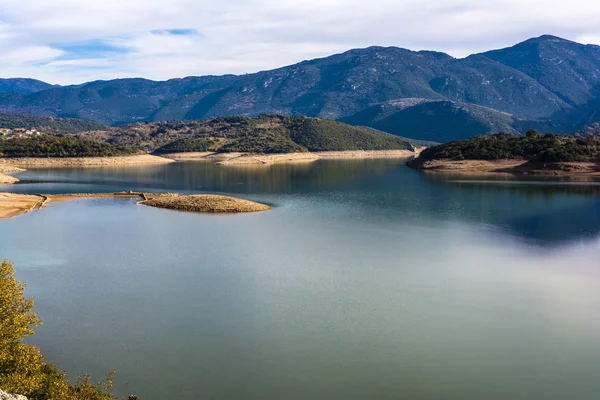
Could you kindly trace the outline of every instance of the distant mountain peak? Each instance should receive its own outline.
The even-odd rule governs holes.
[[[543,42],[554,42],[577,43],[560,37],[548,34],[545,34],[538,37],[532,38],[524,42],[532,41]]]
[[[26,78],[10,78],[6,79],[0,78],[0,93],[14,92],[17,93],[32,93],[48,89],[58,85],[52,85],[42,81],[34,79]]]
[[[350,121],[354,124],[380,127],[379,121],[386,121],[385,129],[404,136],[402,131],[425,132],[434,142],[436,134],[448,139],[500,130],[510,131],[532,126],[543,129],[573,130],[579,120],[595,123],[600,96],[600,47],[580,44],[552,35],[542,35],[506,48],[458,59],[444,53],[429,50],[415,51],[399,47],[371,46],[275,69],[242,75],[203,76],[157,81],[138,78],[89,82],[81,85],[57,87],[29,80],[23,88],[21,80],[0,81],[0,111],[83,118],[115,125],[121,125],[142,121],[195,120],[234,115],[255,116],[263,113],[297,115]]]

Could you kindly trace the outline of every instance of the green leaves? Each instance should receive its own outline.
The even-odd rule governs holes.
[[[37,347],[22,343],[23,339],[34,333],[34,328],[42,322],[33,310],[34,300],[23,296],[25,285],[15,279],[13,265],[5,260],[0,265],[0,387],[7,392],[25,395],[31,400],[112,400],[117,399],[108,391],[112,386],[114,372],[108,374],[106,380],[96,384],[92,383],[90,377],[85,375],[77,379],[76,383],[72,384],[67,380],[66,373],[53,365],[45,362],[42,355]]]

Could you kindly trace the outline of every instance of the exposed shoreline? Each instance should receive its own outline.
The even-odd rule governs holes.
[[[23,168],[54,168],[77,167],[114,167],[163,164],[176,162],[174,160],[147,154],[142,154],[131,156],[99,157],[76,157],[54,158],[0,158],[0,185],[19,183],[19,179],[8,174],[27,171]]]
[[[10,165],[0,165],[0,184],[11,184],[19,182],[19,179],[16,178],[9,175],[6,175],[6,173],[13,173],[26,171],[24,169],[20,168]]]
[[[16,178],[11,176],[0,173],[0,184],[13,184],[19,182],[19,179]]]
[[[172,163],[174,160],[147,154],[139,154],[141,155],[106,157],[83,157],[45,158],[0,158],[0,171],[4,168],[14,167],[29,168],[48,168],[71,167],[87,167],[110,166],[147,165]],[[11,172],[19,172],[17,169]]]
[[[50,168],[73,167],[98,167],[148,165],[172,163],[176,161],[193,161],[204,160],[211,161],[218,165],[268,165],[284,163],[303,163],[326,159],[382,159],[386,158],[403,159],[417,156],[421,149],[413,151],[409,150],[336,151],[272,154],[259,154],[235,152],[229,153],[200,152],[180,153],[172,153],[156,155],[145,154],[130,156],[102,157],[76,157],[54,158],[0,158],[0,184],[17,183],[18,179],[4,174],[26,171],[22,168]]]
[[[43,208],[51,202],[61,202],[79,199],[106,198],[128,198],[139,199],[138,204],[154,207],[182,211],[206,213],[236,213],[257,212],[270,210],[271,206],[247,200],[218,195],[189,195],[131,192],[121,192],[117,193],[90,193],[46,195],[42,194],[31,195],[8,193],[0,193],[0,219],[9,218],[28,213],[34,210]]]
[[[468,174],[485,173],[523,175],[539,175],[572,177],[588,177],[593,178],[600,177],[600,164],[588,162],[559,162],[547,163],[533,162],[521,159],[483,160],[439,160],[421,161],[416,159],[406,163],[409,167],[427,172]]]
[[[390,158],[409,158],[418,155],[421,149],[416,151],[406,150],[380,150],[366,151],[362,150],[352,151],[303,152],[294,153],[272,154],[230,153],[212,153],[208,152],[180,153],[161,154],[162,157],[180,161],[209,160],[213,161],[218,165],[234,166],[237,165],[268,165],[284,163],[301,163],[312,162],[323,159],[367,159]]]

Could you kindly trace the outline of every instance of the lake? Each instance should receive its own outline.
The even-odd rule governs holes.
[[[595,182],[577,183],[536,178],[438,176],[419,173],[404,166],[402,160],[354,160],[254,167],[221,167],[202,162],[119,168],[33,170],[17,175],[23,182],[0,190],[27,193],[109,192],[126,190],[189,193],[223,193],[271,204],[274,210],[257,214],[223,215],[190,214],[140,206],[128,199],[87,199],[51,204],[45,209],[0,222],[0,257],[14,261],[18,278],[26,282],[44,323],[31,340],[46,356],[73,375],[88,372],[99,380],[107,370],[117,369],[116,390],[121,395],[137,394],[141,400],[180,399],[442,399],[446,400],[591,399],[600,394],[600,262],[600,186]]]

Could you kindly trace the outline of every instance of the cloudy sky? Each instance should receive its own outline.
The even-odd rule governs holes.
[[[135,77],[162,79],[195,75],[256,72],[359,47],[375,45],[439,50],[460,58],[475,52],[511,45],[527,38],[547,33],[586,43],[600,44],[600,2],[591,0],[434,0],[427,2],[420,0],[120,0],[0,0],[0,45],[2,49],[0,77],[30,77],[61,84],[79,83],[90,80]]]

